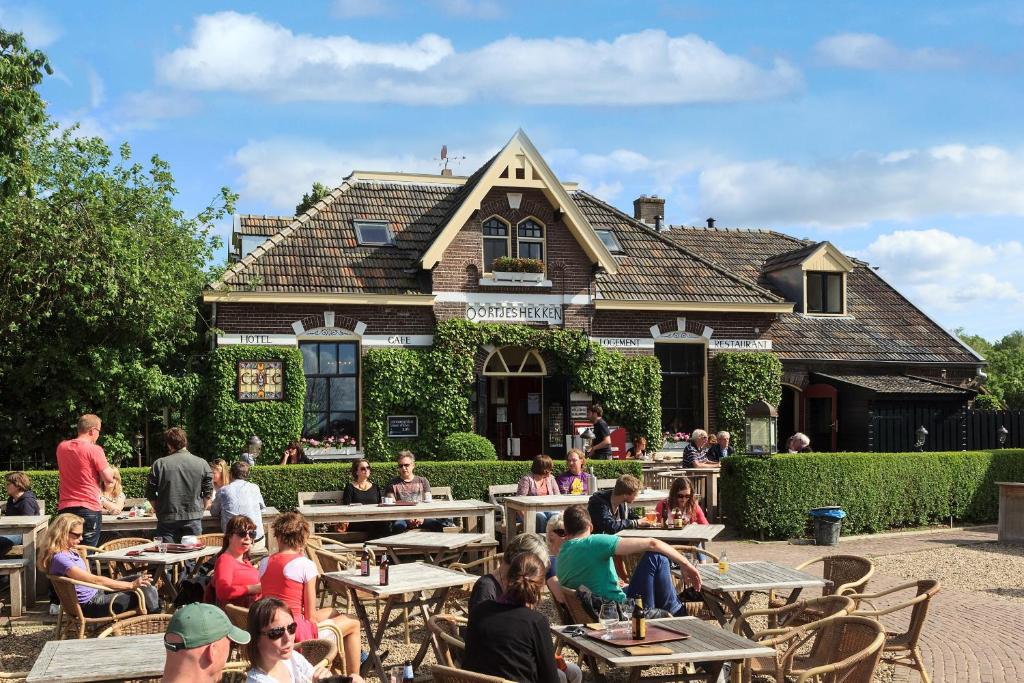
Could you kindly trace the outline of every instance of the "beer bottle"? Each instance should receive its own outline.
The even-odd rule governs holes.
[[[632,618],[632,636],[634,640],[646,640],[646,620],[644,614],[644,608],[642,598],[637,597],[635,601],[635,605]]]
[[[673,520],[673,525],[675,529],[683,529],[682,518],[682,511],[677,507],[674,511]]]
[[[370,575],[370,558],[369,551],[366,545],[364,544],[361,555],[360,562],[360,576],[367,577]]]
[[[390,562],[386,553],[379,563],[379,585],[383,586],[387,586],[389,582],[389,572]]]

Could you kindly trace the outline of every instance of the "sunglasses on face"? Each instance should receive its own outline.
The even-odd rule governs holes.
[[[400,463],[398,466],[403,469],[412,467],[414,465],[411,463]]]
[[[371,471],[371,467],[367,466],[360,466],[358,469],[358,471]]]
[[[288,635],[294,635],[297,629],[297,624],[293,622],[286,627],[279,627],[268,630],[262,633],[270,640],[278,640],[282,638],[287,630]]]
[[[256,529],[253,530],[239,530],[235,532],[235,535],[240,538],[245,538],[247,537],[255,541],[257,534]]]
[[[84,534],[81,532],[69,531],[69,536],[72,538],[79,539],[77,538],[82,538]]]
[[[551,532],[560,537],[565,537],[567,532],[563,529],[553,529]]]

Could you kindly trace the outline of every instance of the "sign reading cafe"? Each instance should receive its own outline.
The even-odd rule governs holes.
[[[254,361],[245,360],[239,360],[237,367],[238,390],[237,395],[239,401],[284,400],[284,362],[280,360]]]
[[[562,324],[562,307],[558,304],[507,301],[490,303],[479,303],[471,302],[467,304],[466,313],[466,319],[475,322],[542,322],[550,324]]]

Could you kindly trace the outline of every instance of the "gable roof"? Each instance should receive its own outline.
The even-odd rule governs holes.
[[[546,162],[523,131],[519,129],[499,152],[470,177],[456,200],[456,205],[440,227],[439,231],[423,253],[421,260],[424,269],[432,269],[441,259],[445,250],[458,233],[492,187],[499,186],[536,188],[543,191],[552,205],[562,210],[564,215],[563,222],[592,261],[599,264],[609,273],[615,273],[618,267],[616,261],[571,199]],[[517,177],[520,170],[524,177]]]
[[[824,252],[847,272],[854,268],[853,262],[829,242],[823,241],[798,248],[792,251],[776,255],[765,260],[762,270],[763,273],[768,273],[798,265],[803,265],[818,255]]]

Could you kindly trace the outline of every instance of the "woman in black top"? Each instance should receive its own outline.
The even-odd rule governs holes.
[[[505,591],[509,567],[521,553],[531,553],[538,557],[546,569],[549,561],[549,552],[543,540],[538,534],[523,533],[514,537],[506,547],[499,567],[493,572],[486,574],[476,581],[470,596],[468,606],[470,612],[478,605],[489,600],[498,600]]]
[[[369,479],[372,468],[368,461],[364,459],[353,461],[351,468],[351,482],[347,483],[342,493],[342,503],[346,505],[356,504],[371,505],[381,504],[382,496],[380,488]],[[389,524],[385,522],[362,522],[349,524],[348,531],[366,533],[370,539],[385,536],[389,531]]]
[[[3,514],[11,516],[33,516],[41,514],[38,501],[31,489],[31,479],[25,472],[16,471],[7,473],[5,480],[8,497]],[[0,557],[5,556],[14,546],[22,543],[22,536],[5,535],[0,537]]]
[[[533,608],[539,603],[544,586],[545,567],[540,558],[530,552],[518,555],[508,568],[506,590],[498,600],[485,600],[470,611],[466,640],[466,655],[462,666],[467,670],[499,677],[520,683],[561,683],[550,633],[549,619]],[[570,680],[575,680],[575,672],[570,675]]]

